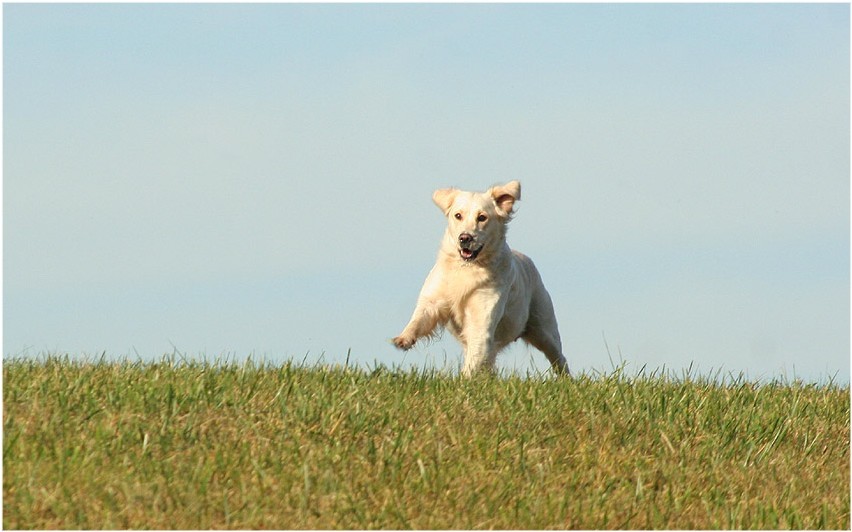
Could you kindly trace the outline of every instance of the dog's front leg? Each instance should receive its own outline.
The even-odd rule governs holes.
[[[443,325],[446,321],[446,313],[443,309],[445,306],[437,296],[441,285],[441,270],[436,266],[428,275],[421,290],[416,307],[409,322],[402,332],[396,337],[392,341],[397,348],[407,350],[411,348],[419,338],[431,335],[439,325]]]
[[[506,302],[499,294],[489,291],[485,291],[472,296],[466,307],[463,334],[465,348],[462,375],[468,377],[477,372],[484,370],[494,371],[494,366],[497,354],[495,339],[496,328],[504,311]]]
[[[410,349],[416,342],[420,338],[431,335],[435,329],[441,322],[441,313],[437,304],[431,301],[420,299],[408,324],[400,334],[392,340],[396,347],[405,350]]]

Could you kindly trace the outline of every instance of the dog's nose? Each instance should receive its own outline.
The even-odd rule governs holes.
[[[459,237],[459,242],[462,244],[469,244],[473,239],[472,235],[471,235],[467,233],[462,233]]]

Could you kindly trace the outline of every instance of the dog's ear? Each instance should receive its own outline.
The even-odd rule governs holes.
[[[432,197],[435,204],[447,215],[459,191],[458,189],[452,188],[447,188],[445,189],[439,189],[434,192]]]
[[[519,181],[513,180],[506,184],[492,187],[489,191],[498,209],[498,213],[507,218],[511,217],[513,210],[514,203],[520,200],[521,187]]]

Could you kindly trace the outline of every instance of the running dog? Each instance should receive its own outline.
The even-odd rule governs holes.
[[[397,349],[409,350],[419,338],[435,336],[441,326],[447,328],[464,347],[462,375],[469,376],[481,370],[493,371],[498,353],[515,340],[522,339],[544,353],[556,373],[568,374],[568,366],[562,351],[561,340],[551,299],[532,260],[519,252],[511,250],[506,241],[507,224],[512,218],[515,202],[519,201],[521,189],[518,180],[496,186],[483,193],[463,191],[453,188],[435,190],[432,199],[448,218],[448,226],[441,243],[436,263],[426,278],[410,321],[401,333],[392,340]]]

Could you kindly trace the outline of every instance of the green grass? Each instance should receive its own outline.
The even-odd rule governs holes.
[[[311,528],[436,528],[440,529],[523,528],[850,528],[850,401],[848,385],[756,384],[735,378],[724,382],[660,375],[628,377],[622,369],[611,374],[558,379],[509,377],[462,380],[433,371],[368,370],[245,363],[178,363],[168,358],[156,363],[79,362],[53,357],[38,361],[6,360],[3,371],[3,528]]]

